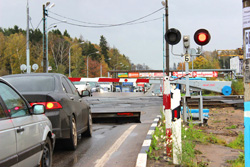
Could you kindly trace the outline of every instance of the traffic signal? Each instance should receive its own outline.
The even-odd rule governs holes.
[[[184,36],[183,37],[183,45],[185,49],[189,49],[190,47],[190,37],[186,35]]]
[[[172,45],[176,45],[181,39],[181,32],[180,34],[179,30],[172,28],[168,30],[167,31],[165,34],[165,39],[168,44]]]
[[[196,31],[194,35],[194,39],[197,44],[202,46],[208,44],[210,40],[211,37],[209,33],[206,29],[200,29]]]

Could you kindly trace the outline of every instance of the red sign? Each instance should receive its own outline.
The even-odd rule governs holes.
[[[213,71],[213,77],[218,77],[218,72],[217,71]]]
[[[195,71],[193,71],[193,77],[197,77],[197,72]]]
[[[129,72],[131,73],[128,73],[128,77],[131,78],[139,78],[139,73],[137,72],[133,73]]]
[[[200,72],[194,71],[193,73],[193,77],[218,77],[218,72],[215,71],[211,72]],[[184,76],[187,74],[184,72],[173,72],[173,76],[180,77]],[[192,72],[189,72],[189,77],[192,77]]]

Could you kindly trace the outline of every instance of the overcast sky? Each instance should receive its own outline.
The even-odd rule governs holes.
[[[210,43],[204,46],[204,50],[209,51],[224,49],[234,49],[242,47],[242,1],[234,0],[169,0],[169,28],[175,28],[179,29],[182,35],[190,35],[191,41],[191,48],[199,47],[194,43],[193,38],[195,31],[201,28],[207,29],[211,35],[211,39]],[[69,25],[64,23],[58,24],[58,28],[64,33],[65,28],[71,36],[79,38],[81,34],[84,39],[94,43],[99,44],[100,36],[103,35],[106,39],[110,47],[116,47],[121,53],[129,57],[132,63],[139,64],[144,63],[154,70],[162,70],[163,66],[163,22],[162,17],[166,10],[162,10],[140,21],[145,21],[160,18],[159,20],[144,23],[106,28],[89,28]],[[55,13],[65,17],[85,22],[104,24],[115,24],[122,23],[140,18],[149,14],[163,7],[160,0],[69,0],[51,0],[51,3],[55,3],[54,7],[50,9],[49,16],[62,20],[73,23],[71,20],[57,16]],[[27,0],[0,0],[0,27],[7,28],[17,25],[22,29],[26,29],[26,10]],[[35,29],[37,27],[42,18],[42,5],[48,1],[40,0],[29,0],[30,14],[32,24]],[[180,43],[174,46],[174,52],[180,54],[183,50],[182,40]],[[183,61],[184,58],[173,56],[171,54],[170,66],[173,66],[174,61]],[[48,17],[48,25],[59,22]],[[83,23],[75,22],[74,23],[83,25]],[[42,24],[38,27],[42,30]]]

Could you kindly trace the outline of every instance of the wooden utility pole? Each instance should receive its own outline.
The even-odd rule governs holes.
[[[170,69],[169,66],[170,65],[169,60],[170,60],[169,55],[169,45],[166,41],[166,75],[169,76]],[[165,0],[165,25],[166,23],[165,27],[166,31],[165,31],[166,33],[169,27],[168,22],[168,0]]]
[[[244,134],[244,141],[245,161],[245,166],[250,166],[250,37],[250,0],[243,0],[243,41],[244,59],[243,64],[244,78],[244,127],[245,125]]]

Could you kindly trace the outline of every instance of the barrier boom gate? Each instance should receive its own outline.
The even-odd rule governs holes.
[[[182,97],[183,101],[183,116],[184,122],[187,122],[189,120],[186,118],[190,117],[190,115],[188,111],[187,99],[189,98],[194,99],[198,99],[199,113],[199,120],[197,121],[193,121],[193,123],[199,123],[203,124],[203,100],[201,92],[203,90],[207,90],[224,94],[225,95],[230,95],[231,93],[231,81],[210,81],[192,80],[188,80],[190,88],[192,88],[193,91],[197,91],[201,93],[197,96],[184,96]],[[171,84],[177,84],[186,85],[187,81],[185,80],[173,80],[175,81],[170,81]]]

